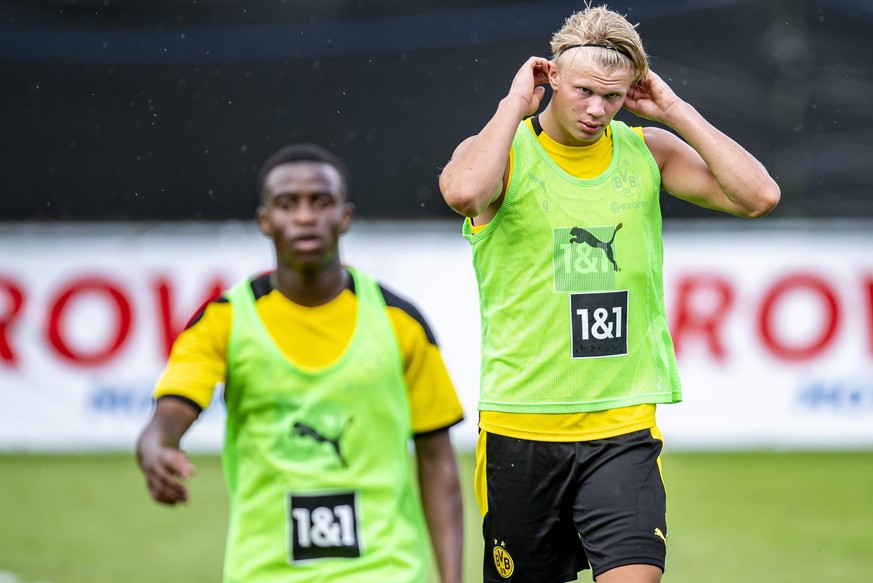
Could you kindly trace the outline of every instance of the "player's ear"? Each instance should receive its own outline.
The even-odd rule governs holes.
[[[342,206],[342,215],[340,223],[340,233],[342,234],[346,233],[349,229],[354,218],[355,206],[352,202],[345,202]]]
[[[272,237],[272,231],[268,219],[268,215],[266,207],[263,205],[257,206],[257,208],[255,213],[259,228],[263,235],[267,237]]]
[[[557,84],[558,68],[555,60],[548,60],[545,67],[548,80],[550,86],[553,91],[557,88]]]

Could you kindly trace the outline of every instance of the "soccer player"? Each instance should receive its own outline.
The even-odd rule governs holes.
[[[238,283],[205,306],[175,342],[167,366],[155,389],[156,407],[137,443],[137,456],[154,500],[171,506],[188,500],[187,480],[194,468],[180,448],[180,439],[210,402],[215,385],[223,383],[227,415],[226,436],[222,454],[230,503],[224,582],[279,582],[422,583],[430,570],[429,532],[442,581],[456,583],[461,578],[462,510],[457,466],[448,429],[462,419],[462,410],[430,328],[416,308],[362,272],[340,263],[339,239],[352,222],[353,208],[348,199],[347,168],[335,155],[315,145],[295,144],[281,149],[265,161],[258,178],[261,201],[256,217],[262,233],[273,241],[276,257],[275,270]],[[416,492],[408,447],[414,439],[420,500]]]
[[[552,59],[532,57],[519,69],[493,116],[478,134],[462,141],[439,177],[446,203],[466,218],[462,230],[471,244],[481,300],[482,350],[479,435],[475,484],[485,540],[484,580],[546,583],[576,580],[578,571],[590,567],[598,583],[661,581],[667,538],[665,490],[660,471],[662,439],[655,421],[655,405],[680,401],[680,384],[663,302],[660,190],[707,208],[749,218],[764,216],[776,206],[781,192],[762,165],[733,140],[716,129],[651,70],[636,28],[620,15],[603,7],[588,7],[571,15],[551,39]],[[612,119],[622,107],[641,117],[662,123],[674,130],[628,126]],[[540,111],[546,83],[552,89],[549,103]]]

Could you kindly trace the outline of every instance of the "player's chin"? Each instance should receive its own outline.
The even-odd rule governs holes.
[[[602,137],[603,133],[603,127],[598,130],[593,131],[585,130],[578,131],[575,137],[580,145],[589,145],[594,143]]]
[[[313,273],[319,272],[327,262],[327,260],[324,253],[314,253],[299,253],[294,255],[288,262],[289,266],[294,270],[302,274]]]

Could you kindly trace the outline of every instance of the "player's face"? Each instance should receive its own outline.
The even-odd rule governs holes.
[[[555,137],[557,142],[571,146],[591,144],[600,139],[605,129],[622,106],[631,85],[633,74],[631,68],[607,69],[594,62],[583,46],[562,54],[550,69],[549,80],[552,91],[550,106],[560,127],[561,135]]]
[[[341,175],[333,166],[325,163],[305,161],[283,164],[273,169],[266,177],[261,206],[258,210],[258,219],[261,230],[265,235],[273,239],[279,262],[297,272],[315,272],[339,261],[338,252],[339,238],[350,226],[353,208],[345,200]]]

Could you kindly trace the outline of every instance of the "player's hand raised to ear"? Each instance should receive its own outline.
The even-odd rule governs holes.
[[[519,96],[527,105],[525,116],[531,115],[537,112],[545,92],[544,84],[548,83],[548,70],[550,63],[547,59],[540,57],[530,57],[519,70],[516,74],[512,82],[509,93],[510,96]]]
[[[640,117],[670,125],[670,112],[679,104],[684,103],[660,77],[650,70],[648,75],[637,83],[631,86],[624,102],[624,108]]]

